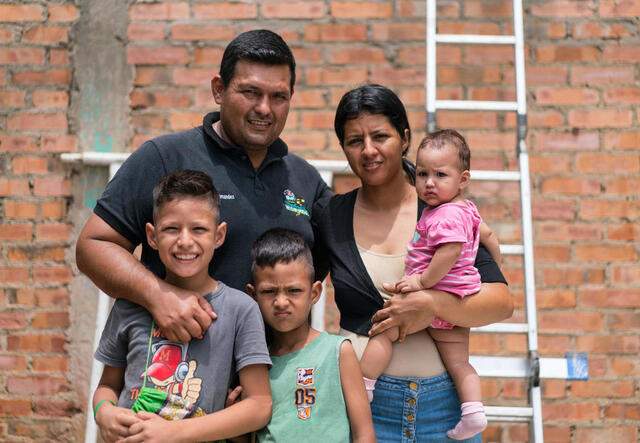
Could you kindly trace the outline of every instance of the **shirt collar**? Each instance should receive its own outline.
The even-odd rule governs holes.
[[[213,128],[213,124],[220,120],[220,112],[212,112],[205,115],[203,119],[203,128],[205,133],[216,142],[221,149],[229,151],[234,151],[241,150],[244,154],[244,148],[232,145],[225,141]],[[284,156],[288,153],[288,148],[286,144],[282,139],[278,138],[268,148],[268,152],[274,156],[280,158]]]

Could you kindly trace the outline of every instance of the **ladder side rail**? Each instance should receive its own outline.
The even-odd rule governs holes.
[[[437,81],[436,58],[436,0],[427,0],[426,9],[426,96],[427,132],[433,132],[436,128],[436,95]]]

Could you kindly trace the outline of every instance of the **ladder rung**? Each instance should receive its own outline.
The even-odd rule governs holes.
[[[481,110],[504,111],[515,111],[518,109],[518,105],[516,101],[500,101],[478,100],[435,100],[435,109],[464,110]]]
[[[530,421],[533,414],[533,408],[529,407],[511,407],[489,406],[484,406],[485,414],[489,421],[521,422],[525,422]]]
[[[451,43],[474,44],[494,44],[511,45],[515,44],[515,36],[511,35],[483,35],[461,34],[436,34],[436,42],[441,43]]]
[[[519,171],[504,171],[482,170],[471,170],[471,179],[475,180],[492,181],[519,181],[521,176]]]
[[[524,378],[528,378],[530,374],[529,365],[529,360],[525,358],[512,357],[479,356],[473,355],[469,357],[469,361],[476,370],[479,376],[486,377]]]
[[[491,333],[527,333],[529,329],[528,324],[524,323],[497,323],[470,329],[474,332]]]
[[[524,253],[524,249],[523,245],[513,244],[503,244],[505,245],[500,245],[500,250],[502,254],[507,255],[521,255]]]

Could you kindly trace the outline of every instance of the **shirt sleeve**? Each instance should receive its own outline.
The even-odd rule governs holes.
[[[464,224],[456,218],[436,219],[427,229],[427,243],[429,247],[436,247],[443,244],[450,243],[464,243],[467,241],[467,237]]]
[[[236,364],[236,371],[240,370],[246,366],[254,364],[266,364],[271,366],[271,362],[266,343],[265,333],[263,320],[257,304],[253,299],[248,299],[246,305],[239,308],[238,320],[236,324],[236,335],[234,345],[234,357]],[[240,294],[232,294],[236,297],[240,297]],[[245,293],[244,297],[248,297]]]
[[[158,150],[153,141],[147,141],[130,155],[107,185],[94,210],[95,213],[117,232],[135,245],[145,242],[145,222],[152,220],[152,209],[153,203],[152,190],[166,173],[166,169]]]
[[[126,367],[126,357],[128,350],[128,342],[125,335],[125,326],[126,322],[117,300],[116,300],[108,317],[97,348],[94,355],[97,360],[108,366],[121,367]]]

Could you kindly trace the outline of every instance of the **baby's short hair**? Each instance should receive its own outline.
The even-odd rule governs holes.
[[[252,268],[252,273],[255,277],[255,272],[256,268],[272,267],[279,263],[288,263],[301,258],[304,262],[306,267],[311,281],[315,279],[315,274],[312,255],[309,247],[302,236],[298,233],[289,229],[279,228],[272,228],[261,235],[255,242],[251,250]]]
[[[201,198],[209,203],[214,211],[217,219],[219,214],[220,200],[219,194],[214,185],[209,175],[203,172],[194,170],[177,170],[163,177],[153,190],[153,218],[155,219],[160,208],[165,204],[176,199],[190,197]]]
[[[419,145],[418,150],[426,148],[441,149],[448,145],[450,145],[455,148],[458,152],[459,166],[461,171],[470,170],[470,150],[464,137],[459,133],[453,129],[443,129],[428,134],[423,138]]]

